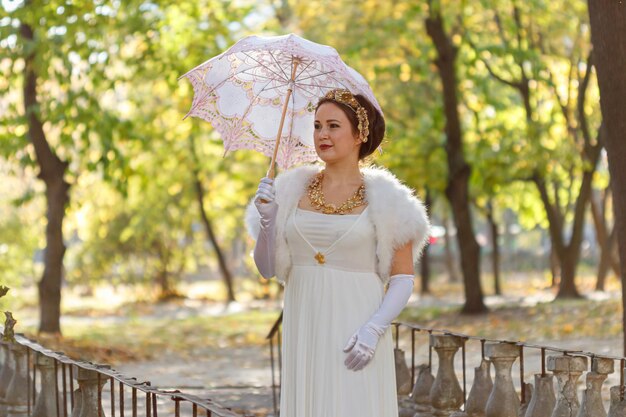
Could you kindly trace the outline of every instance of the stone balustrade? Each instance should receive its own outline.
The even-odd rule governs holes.
[[[397,346],[395,355],[400,417],[626,417],[624,374],[626,359],[504,341],[486,341],[468,336],[430,330],[427,338],[416,346],[428,349],[427,363],[415,364],[415,342],[407,354]],[[133,415],[158,416],[159,399],[173,400],[179,411],[181,403],[193,405],[193,416],[202,408],[215,417],[243,417],[216,403],[181,393],[165,392],[120,375],[108,367],[75,361],[20,337],[16,343],[0,342],[0,417],[95,417]],[[481,342],[480,358],[475,353],[467,358],[467,350],[477,346],[477,341]],[[606,384],[612,374],[620,377],[620,385]],[[473,369],[469,384],[466,380],[466,368]],[[531,353],[541,350],[540,360]],[[102,408],[106,397],[107,409]],[[407,355],[410,360],[411,366],[407,366]],[[467,394],[466,384],[472,387]]]
[[[429,328],[429,363],[416,365],[415,382],[410,395],[399,395],[400,417],[432,417],[436,416],[471,417],[626,417],[626,402],[623,385],[605,387],[606,378],[614,373],[615,361],[624,366],[624,358],[600,356],[585,352],[569,352],[555,348],[543,347],[514,342],[498,341],[483,343],[481,361],[475,364],[470,392],[465,399],[464,389],[458,384],[462,374],[465,379],[464,366],[473,366],[465,363],[465,339],[472,343],[471,337],[444,332],[440,335],[433,334]],[[531,348],[541,351],[541,364],[534,363],[542,372],[533,374],[522,352]],[[463,365],[454,356],[463,348]],[[523,378],[534,376],[532,384]],[[433,350],[437,357],[436,361],[430,359]],[[620,369],[622,382],[624,380],[624,369]],[[544,357],[546,349],[553,353]]]
[[[111,417],[135,416],[158,417],[159,406],[169,405],[165,411],[177,416],[190,416],[205,415],[215,417],[247,417],[235,412],[209,399],[203,399],[176,391],[164,391],[151,387],[149,382],[139,382],[134,378],[128,378],[117,373],[108,366],[72,360],[61,353],[51,351],[18,335],[15,342],[0,342],[0,417],[105,417],[104,402],[108,404]],[[408,369],[404,369],[407,389],[411,389],[411,383]]]

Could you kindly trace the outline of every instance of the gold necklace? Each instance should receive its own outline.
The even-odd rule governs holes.
[[[308,194],[309,200],[313,208],[326,214],[338,214],[342,215],[351,211],[355,208],[365,204],[365,185],[362,183],[352,196],[338,207],[334,204],[330,203],[326,203],[322,189],[323,171],[314,177],[308,187]]]

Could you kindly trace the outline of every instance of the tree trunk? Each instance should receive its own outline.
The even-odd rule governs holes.
[[[604,197],[600,196],[598,191],[593,192],[590,201],[592,216],[596,232],[596,237],[598,245],[600,249],[600,258],[598,263],[597,278],[595,289],[597,291],[605,291],[606,278],[611,268],[618,277],[620,275],[619,260],[616,255],[615,246],[616,237],[614,227],[610,232],[607,223],[605,206],[610,194],[610,185],[604,192]]]
[[[164,300],[168,298],[172,295],[169,277],[169,273],[166,268],[159,271],[156,278],[157,284],[159,288],[160,293],[158,297],[160,300]]]
[[[430,294],[429,280],[430,282],[430,260],[429,256],[430,248],[429,244],[425,246],[420,262],[421,288],[420,290],[422,294]],[[430,191],[427,188],[425,199],[425,205],[430,217],[430,208],[432,205],[432,199]]]
[[[617,237],[616,228],[614,227],[611,232],[609,236],[609,242],[608,251],[610,254],[610,260],[611,266],[617,277],[621,276],[621,268],[619,256],[619,248],[617,242]]]
[[[595,146],[589,157],[590,168],[584,172],[578,195],[575,204],[575,210],[572,228],[572,236],[567,244],[563,235],[563,220],[558,204],[553,204],[549,198],[545,180],[538,174],[532,178],[538,189],[547,214],[553,254],[558,260],[558,264],[560,268],[560,277],[559,288],[556,298],[581,298],[575,283],[576,272],[579,259],[584,227],[586,207],[591,195],[591,184],[599,156],[599,145]]]
[[[233,284],[233,279],[221,247],[218,242],[204,204],[205,192],[200,177],[198,160],[195,149],[195,143],[194,138],[190,135],[190,149],[194,163],[193,170],[193,178],[196,191],[196,195],[200,211],[202,223],[203,223],[206,233],[214,248],[218,259],[219,266],[227,291],[227,301],[228,303],[236,301]]]
[[[567,245],[557,254],[561,254],[562,277],[556,298],[576,298],[580,297],[575,284],[576,271],[579,261],[584,232],[585,218],[587,203],[591,200],[593,179],[599,160],[605,133],[603,124],[598,130],[596,141],[592,143],[584,108],[586,99],[586,92],[590,81],[592,65],[594,65],[592,52],[590,53],[587,62],[587,68],[584,76],[578,87],[577,109],[580,128],[584,142],[584,146],[581,157],[584,163],[584,168],[581,184],[574,208],[574,218],[572,228],[572,235]]]
[[[440,10],[435,10],[430,6],[429,15],[425,22],[428,35],[432,40],[437,51],[436,65],[442,82],[444,101],[444,110],[446,118],[445,127],[447,141],[446,148],[448,167],[448,183],[446,189],[446,195],[451,205],[456,226],[461,258],[461,263],[464,281],[465,303],[462,309],[462,313],[473,314],[485,312],[487,308],[483,301],[483,293],[480,281],[480,248],[475,238],[469,204],[469,181],[471,170],[463,155],[463,146],[460,119],[459,120],[457,89],[458,85],[455,64],[457,50],[444,28]]]
[[[453,243],[451,239],[449,230],[450,228],[450,223],[447,214],[444,214],[443,220],[444,228],[444,244],[445,264],[448,272],[449,282],[451,283],[455,283],[459,281],[459,275],[456,258],[453,253],[452,247]],[[445,210],[444,213],[448,213]]]
[[[611,254],[609,246],[609,239],[606,222],[605,213],[602,207],[602,202],[598,190],[593,190],[590,200],[590,206],[596,234],[596,240],[600,249],[600,258],[598,263],[597,278],[595,288],[596,291],[604,291],[606,278],[609,270]]]
[[[581,296],[576,287],[575,280],[577,268],[580,258],[580,253],[582,244],[585,220],[585,215],[587,204],[591,197],[592,184],[594,172],[598,162],[599,154],[599,145],[592,157],[595,157],[590,162],[592,167],[589,170],[584,172],[580,189],[575,206],[575,212],[572,230],[572,235],[569,242],[562,253],[561,263],[562,267],[562,275],[557,298],[580,298]]]
[[[194,179],[198,203],[200,208],[201,219],[208,237],[214,247],[218,260],[219,266],[227,291],[227,302],[232,302],[236,301],[233,285],[233,279],[226,262],[225,257],[218,242],[211,223],[208,217],[204,204],[204,192],[202,184],[199,178],[197,177]]]
[[[586,91],[589,84],[593,62],[591,53],[587,62],[587,69],[578,90],[578,117],[581,133],[584,139],[584,146],[581,157],[586,167],[583,172],[582,179],[574,207],[574,216],[571,236],[567,244],[564,235],[564,216],[561,211],[560,202],[556,197],[554,203],[550,200],[545,178],[539,173],[534,174],[533,181],[537,187],[544,205],[549,223],[549,231],[555,255],[558,259],[561,270],[561,277],[556,298],[581,298],[575,283],[576,272],[579,260],[584,228],[586,208],[591,197],[593,177],[598,163],[602,144],[605,136],[603,125],[599,128],[595,143],[591,139],[584,110]],[[558,196],[558,190],[555,185],[554,195]]]
[[[61,333],[60,323],[61,303],[61,291],[63,275],[63,260],[66,248],[63,239],[63,223],[66,207],[69,202],[69,185],[64,179],[64,174],[68,164],[60,160],[50,147],[44,132],[42,123],[39,117],[39,105],[37,97],[37,75],[35,69],[35,59],[34,34],[32,28],[27,24],[21,22],[20,33],[26,44],[31,44],[24,49],[30,51],[24,58],[25,65],[24,74],[25,78],[23,89],[25,113],[28,126],[28,137],[34,147],[39,170],[38,177],[46,184],[47,219],[46,232],[46,246],[44,258],[44,271],[41,280],[38,284],[40,311],[40,320],[39,331],[43,333]]]
[[[606,252],[605,250],[601,250],[600,257],[597,270],[597,276],[595,288],[595,291],[600,291],[604,292],[605,290],[606,277],[608,273],[610,265],[610,253]]]
[[[626,140],[624,136],[626,129],[626,67],[626,4],[620,1],[610,0],[588,0],[592,40],[596,63],[597,75],[600,92],[600,103],[604,126],[606,130],[605,143],[608,158],[613,200],[613,206],[621,267],[623,330],[624,354],[626,354],[626,163]]]
[[[169,278],[170,274],[169,270],[170,266],[171,252],[165,243],[160,240],[154,240],[153,247],[158,254],[159,260],[159,267],[154,277],[154,282],[158,288],[157,298],[161,301],[170,298],[173,294],[171,287]]]
[[[579,248],[568,247],[564,252],[563,258],[560,263],[561,265],[561,278],[556,298],[580,298],[582,297],[578,291],[575,283],[576,273],[580,253]]]
[[[550,253],[549,258],[549,262],[551,274],[551,286],[552,288],[556,287],[559,283],[561,279],[561,269],[558,256],[553,242],[551,241]]]
[[[497,296],[502,294],[500,283],[500,255],[498,226],[494,218],[492,203],[490,202],[488,206],[487,213],[487,219],[490,226],[491,237],[492,243],[492,265],[494,280],[494,292]]]

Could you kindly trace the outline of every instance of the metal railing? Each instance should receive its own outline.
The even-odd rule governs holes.
[[[19,415],[37,417],[103,417],[106,411],[112,417],[140,416],[156,417],[160,415],[222,417],[245,417],[249,415],[239,413],[212,400],[184,393],[177,390],[162,390],[152,386],[149,381],[140,382],[135,378],[128,377],[116,371],[109,366],[71,359],[60,352],[54,352],[21,335],[16,335],[16,342],[0,342],[2,357],[0,373],[0,417]]]

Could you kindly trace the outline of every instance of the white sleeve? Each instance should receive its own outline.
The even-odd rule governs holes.
[[[375,326],[381,335],[391,323],[400,313],[406,305],[412,293],[414,282],[414,276],[406,274],[398,274],[390,277],[388,289],[379,308],[375,314],[370,318],[369,323]]]
[[[267,222],[263,221],[260,222],[260,229],[254,250],[254,260],[259,272],[264,278],[269,279],[275,275],[275,249],[276,245],[275,218],[271,221]]]

